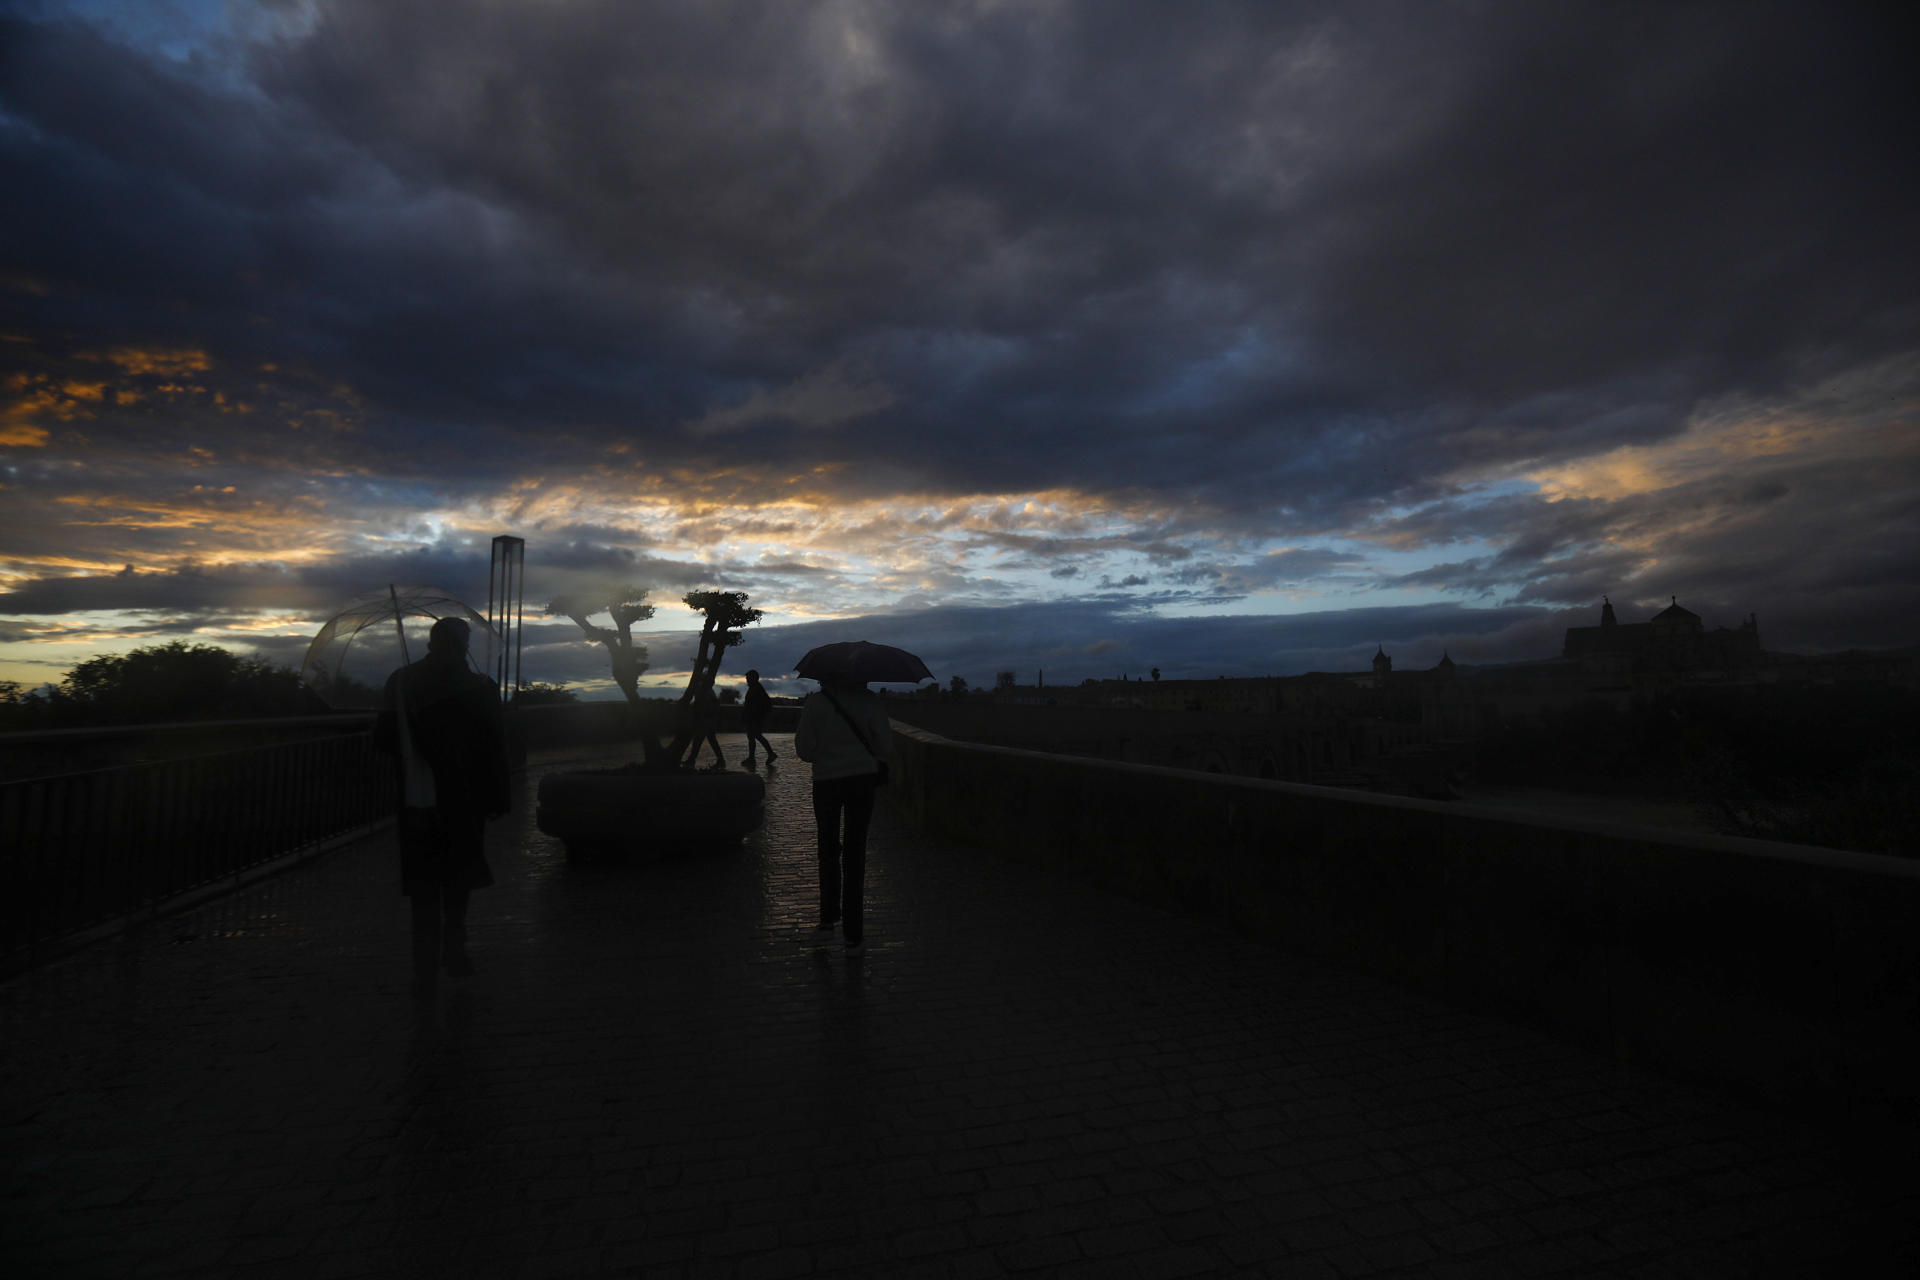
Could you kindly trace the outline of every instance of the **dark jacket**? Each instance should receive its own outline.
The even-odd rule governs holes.
[[[769,716],[772,708],[772,699],[762,684],[749,684],[746,691],[743,704],[743,719],[748,723],[764,723]]]
[[[505,746],[504,721],[495,682],[468,669],[462,659],[431,654],[389,677],[374,739],[377,748],[398,758],[400,751],[396,713],[402,684],[410,713],[409,726],[414,750],[429,763],[434,777],[436,812],[448,818],[486,818],[505,813],[510,807],[510,778]]]

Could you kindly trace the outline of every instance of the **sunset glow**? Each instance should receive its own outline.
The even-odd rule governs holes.
[[[1809,8],[1710,56],[1679,15],[1644,14],[1629,37],[1604,11],[1500,5],[1460,21],[1435,8],[1104,12],[1096,6],[961,6],[937,23],[908,5],[770,7],[727,37],[700,6],[638,18],[621,5],[511,6],[324,0],[287,12],[46,0],[0,22],[0,153],[11,180],[0,197],[0,678],[35,687],[87,655],[188,636],[293,663],[332,608],[388,581],[431,583],[484,603],[489,542],[502,532],[527,540],[528,677],[606,688],[602,655],[541,604],[598,581],[645,584],[659,603],[653,681],[686,666],[687,589],[744,589],[766,613],[757,663],[772,671],[836,628],[912,642],[944,676],[1042,667],[1067,680],[1156,666],[1179,676],[1359,667],[1383,641],[1418,661],[1536,658],[1604,595],[1632,610],[1680,596],[1712,623],[1759,612],[1770,648],[1910,644],[1920,408],[1910,143],[1883,104],[1906,75],[1870,19]]]

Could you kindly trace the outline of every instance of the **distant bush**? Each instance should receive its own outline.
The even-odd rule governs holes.
[[[518,684],[513,699],[514,706],[550,705],[575,703],[579,701],[578,695],[563,682],[556,683],[531,682]]]
[[[102,655],[71,668],[59,685],[42,692],[20,695],[17,685],[0,691],[0,726],[11,730],[64,728],[302,715],[326,711],[325,705],[300,683],[297,671],[254,657],[243,657],[217,646],[176,641],[119,655]]]

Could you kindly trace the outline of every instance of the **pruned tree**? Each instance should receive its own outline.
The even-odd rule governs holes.
[[[742,592],[706,590],[689,592],[683,602],[692,610],[704,615],[689,691],[712,687],[722,664],[726,649],[745,643],[744,628],[757,622],[762,616],[762,610],[747,607],[748,594]]]
[[[657,736],[651,732],[641,717],[641,700],[637,690],[639,676],[649,668],[647,647],[632,640],[632,626],[654,617],[655,606],[647,602],[648,589],[630,584],[610,584],[557,597],[544,607],[546,616],[566,616],[580,628],[585,640],[603,645],[608,652],[612,676],[626,699],[640,737],[647,765],[666,764]],[[599,614],[607,615],[613,625],[603,627],[589,620]]]
[[[667,753],[668,760],[675,765],[698,749],[691,712],[693,701],[702,692],[712,689],[727,650],[745,642],[744,628],[760,620],[763,611],[747,606],[748,593],[712,590],[688,592],[683,601],[690,609],[705,614],[689,681],[679,700],[680,713],[674,743]]]
[[[632,640],[632,625],[653,618],[656,607],[647,601],[648,590],[631,584],[609,585],[556,598],[544,608],[548,616],[566,616],[581,628],[584,639],[606,647],[614,679],[630,704],[648,769],[675,769],[693,746],[691,705],[697,693],[712,688],[727,649],[744,642],[743,628],[759,620],[763,611],[747,607],[747,593],[709,590],[690,592],[682,599],[689,608],[705,615],[690,679],[677,702],[678,712],[674,741],[664,749],[642,716],[642,701],[638,693],[638,677],[649,669],[648,649]],[[590,619],[605,613],[613,625],[601,627]]]

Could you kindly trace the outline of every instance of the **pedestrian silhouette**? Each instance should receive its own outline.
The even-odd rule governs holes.
[[[719,704],[711,683],[704,683],[694,692],[691,705],[693,747],[687,762],[689,767],[697,765],[702,742],[711,748],[714,758],[713,763],[707,767],[708,771],[724,771],[728,764],[718,741]]]
[[[863,908],[866,839],[890,741],[890,725],[884,705],[863,683],[822,681],[821,690],[806,698],[795,736],[795,753],[813,764],[812,801],[816,824],[820,895],[820,930],[829,935],[838,924],[849,953],[859,953],[864,945]]]
[[[394,672],[388,679],[374,737],[376,747],[395,758],[402,777],[398,820],[402,889],[412,906],[413,991],[416,996],[431,995],[442,967],[451,976],[466,977],[475,971],[467,949],[466,916],[470,892],[494,883],[484,852],[485,823],[506,813],[511,805],[503,720],[496,683],[468,668],[469,626],[463,619],[442,617],[431,626],[427,656]]]
[[[745,674],[747,689],[743,702],[743,722],[747,739],[746,767],[754,768],[756,744],[762,749],[770,767],[777,756],[764,734],[764,728],[770,714],[772,703],[771,697],[760,682],[758,670],[748,670]]]

